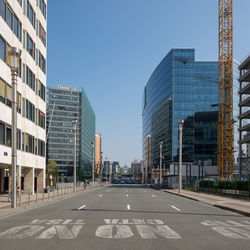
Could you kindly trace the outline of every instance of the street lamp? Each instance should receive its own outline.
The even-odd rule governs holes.
[[[100,178],[101,186],[102,186],[103,170],[102,160],[102,156],[103,152],[101,150],[101,157],[100,161],[101,159],[100,163],[100,167],[101,179]]]
[[[12,93],[12,193],[11,206],[12,208],[16,208],[16,175],[17,155],[17,78],[19,66],[19,61],[21,54],[21,50],[15,47],[10,47],[7,52],[8,54],[8,62],[11,69]]]
[[[92,184],[94,190],[94,142],[91,142],[92,148]]]
[[[74,132],[74,192],[76,192],[76,134],[77,124],[77,120],[72,120],[72,124]]]
[[[105,157],[106,162],[105,169],[105,175],[106,177],[105,176],[106,186],[107,184],[107,159],[109,158]]]
[[[182,134],[184,121],[183,120],[179,120],[178,122],[179,126],[179,194],[181,194],[182,184]]]
[[[162,185],[162,148],[163,142],[160,142],[160,189]]]

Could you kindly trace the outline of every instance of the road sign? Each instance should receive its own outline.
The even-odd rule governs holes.
[[[50,180],[54,179],[53,178],[52,174],[50,174],[49,177]]]

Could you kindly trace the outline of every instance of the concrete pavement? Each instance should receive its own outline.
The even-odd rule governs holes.
[[[202,203],[160,191],[147,188],[137,185],[114,185],[78,194],[77,195],[35,208],[6,217],[0,216],[0,249],[127,249],[203,249],[248,249],[250,242],[250,219],[241,215],[227,211]]]

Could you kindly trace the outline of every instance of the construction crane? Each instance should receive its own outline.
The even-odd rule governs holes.
[[[233,147],[234,141],[234,131],[233,108],[233,0],[218,0],[219,4],[219,78],[218,101],[219,108],[218,112],[217,143],[217,158],[218,172],[220,179],[230,179],[232,175],[234,168],[234,151]]]

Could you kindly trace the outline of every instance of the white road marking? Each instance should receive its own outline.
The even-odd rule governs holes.
[[[127,209],[130,210],[131,206],[130,208],[130,204],[127,204]]]
[[[110,190],[107,190],[107,192],[110,192]]]
[[[125,225],[102,225],[97,228],[95,235],[98,237],[110,239],[115,238],[115,239],[128,238],[133,236],[134,235],[129,226]],[[116,231],[116,233],[117,234],[113,235],[114,234],[112,233]],[[114,230],[115,228],[116,230]]]
[[[128,197],[128,194],[126,194],[126,197]]]
[[[102,194],[100,194],[99,197],[102,197]]]
[[[171,207],[178,211],[180,211],[182,210],[172,205],[171,206]]]
[[[152,195],[152,197],[156,197],[156,195]]]
[[[143,192],[148,192],[146,190]]]
[[[227,221],[227,223],[226,223],[222,221],[214,220],[215,221],[206,220],[200,223],[203,225],[208,226],[209,226],[215,231],[226,237],[237,239],[250,239],[250,225],[246,222],[242,222],[247,224],[245,224],[245,225],[241,223],[233,221]]]
[[[154,226],[146,225],[136,225],[138,232],[143,239],[156,239],[157,237],[156,235],[162,236],[162,237],[170,239],[180,239],[181,237],[181,236],[169,227],[166,225],[158,225]]]
[[[86,207],[86,205],[84,205],[80,207],[77,209],[80,210]]]

